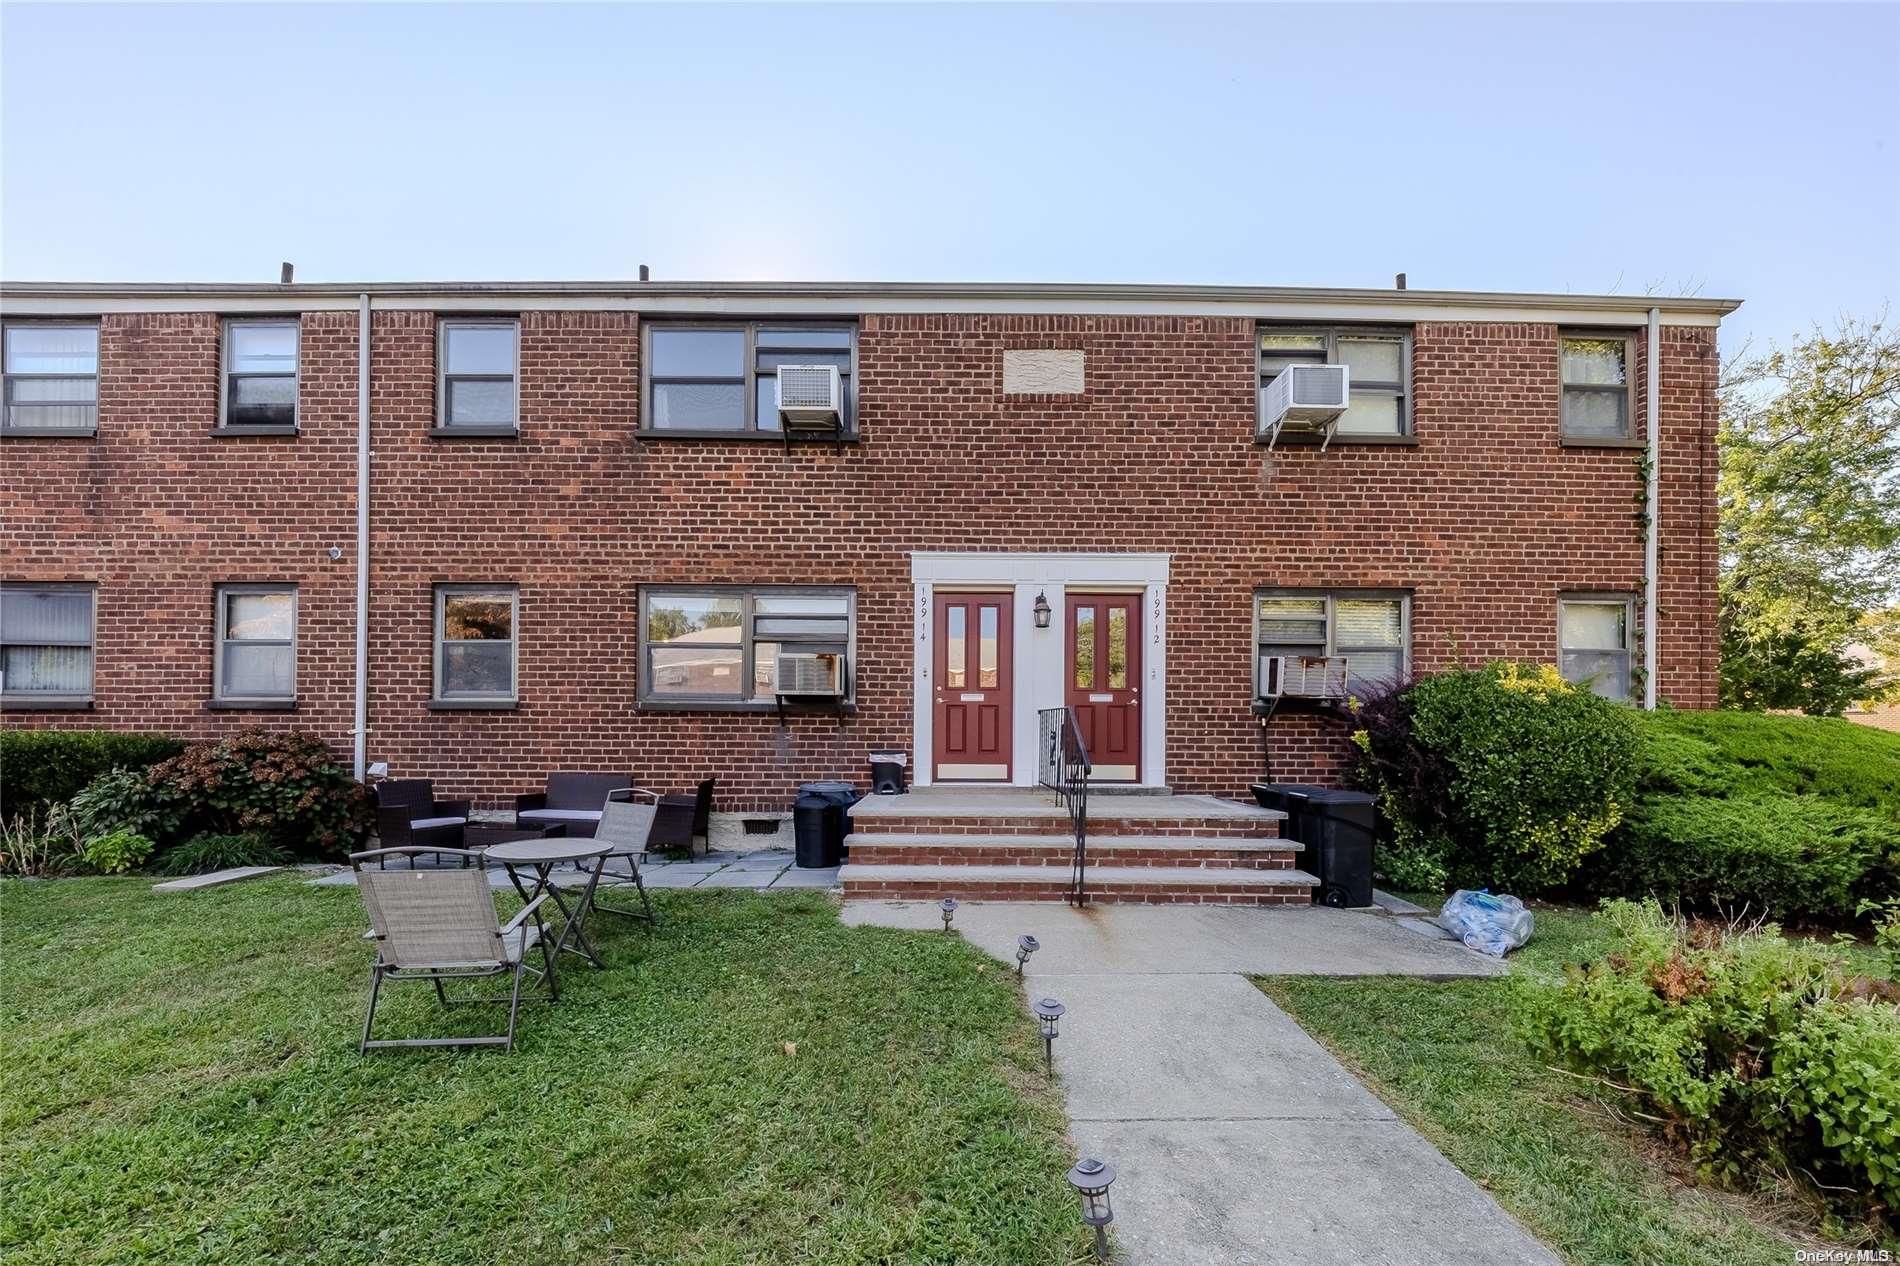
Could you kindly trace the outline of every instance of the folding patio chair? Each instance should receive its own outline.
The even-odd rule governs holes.
[[[618,875],[606,868],[617,859],[625,860],[642,905],[641,912],[601,904],[597,889],[593,908],[598,911],[644,920],[651,926],[655,920],[640,873],[640,866],[646,862],[648,844],[661,797],[642,788],[619,788],[608,794],[595,836],[599,840],[611,843],[613,847],[601,862],[603,878],[619,879]]]
[[[558,996],[552,958],[540,932],[536,911],[546,895],[538,896],[504,925],[499,920],[481,855],[453,850],[439,851],[475,864],[468,869],[372,869],[368,864],[385,862],[387,853],[409,850],[377,850],[351,854],[351,861],[372,928],[367,936],[376,946],[371,992],[359,1052],[390,1047],[466,1047],[498,1045],[511,1052],[524,972],[531,971],[547,982],[550,1000]],[[508,1026],[505,1035],[416,1039],[371,1039],[371,1033],[382,984],[386,981],[429,980],[442,1004],[450,1005],[443,981],[512,975],[510,996],[455,1000],[459,1002],[508,1002]],[[528,950],[539,945],[544,967],[530,968],[526,962]]]

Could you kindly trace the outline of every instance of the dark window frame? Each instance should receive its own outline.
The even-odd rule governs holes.
[[[1626,445],[1639,442],[1636,413],[1637,336],[1634,332],[1620,329],[1600,330],[1561,328],[1558,333],[1556,349],[1557,361],[1559,435],[1563,442],[1574,444]],[[1575,341],[1620,343],[1623,348],[1624,381],[1620,384],[1571,384],[1564,378],[1564,349],[1566,344]],[[1622,399],[1621,431],[1612,435],[1599,435],[1570,431],[1566,406],[1573,393],[1612,395]]]
[[[4,671],[5,653],[9,647],[37,648],[57,646],[84,646],[89,653],[86,688],[83,693],[58,693],[10,690],[0,683],[0,704],[17,710],[88,708],[95,703],[97,684],[98,587],[94,582],[78,582],[0,581],[0,589],[10,592],[51,590],[86,593],[89,599],[89,621],[86,642],[5,642],[4,622],[0,620],[0,671]]]
[[[1269,433],[1264,417],[1264,400],[1267,387],[1279,373],[1267,373],[1261,363],[1271,354],[1261,346],[1261,338],[1268,335],[1317,337],[1325,340],[1324,359],[1310,362],[1318,364],[1344,364],[1337,351],[1340,338],[1398,339],[1401,346],[1401,379],[1397,382],[1352,380],[1349,389],[1392,394],[1398,401],[1399,427],[1395,433],[1349,432],[1334,431],[1330,443],[1405,444],[1416,443],[1413,415],[1414,377],[1413,370],[1415,331],[1413,327],[1378,324],[1287,324],[1257,323],[1253,336],[1256,388],[1256,439],[1267,440]],[[1320,437],[1288,431],[1280,436],[1280,443],[1320,443]],[[1275,359],[1292,359],[1289,354]]]
[[[664,584],[640,586],[637,615],[637,703],[640,708],[658,710],[771,712],[777,709],[776,699],[754,699],[751,694],[756,676],[756,645],[761,641],[843,651],[844,693],[838,702],[848,709],[856,706],[857,588],[843,585],[753,584]],[[740,688],[737,694],[711,695],[653,694],[652,646],[648,633],[650,610],[654,597],[687,597],[740,598]],[[757,599],[763,597],[843,598],[845,605],[846,636],[842,644],[835,638],[814,635],[808,639],[786,634],[756,635]],[[767,619],[796,619],[801,617],[766,613]],[[836,615],[803,618],[835,620]]]
[[[514,315],[458,315],[437,317],[436,329],[436,418],[433,434],[437,436],[489,436],[519,434],[521,422],[521,325],[519,317]],[[508,328],[513,336],[512,370],[509,375],[451,373],[448,364],[448,338],[450,330],[459,327]],[[511,390],[511,418],[508,422],[454,423],[449,412],[450,385],[459,381],[482,382],[509,382]]]
[[[505,710],[514,708],[519,704],[520,684],[521,619],[522,608],[520,586],[513,582],[438,582],[432,586],[432,673],[430,706],[438,709]],[[510,684],[506,694],[492,692],[445,692],[443,681],[446,607],[449,597],[506,597],[511,603],[510,632]]]
[[[14,319],[0,322],[0,436],[8,435],[37,438],[89,438],[97,435],[99,403],[98,399],[99,361],[102,323],[96,319],[45,318],[41,319]],[[28,328],[84,329],[92,331],[94,368],[91,374],[17,372],[10,368],[10,348],[7,336],[12,330]],[[90,423],[82,427],[15,425],[13,419],[15,383],[21,381],[88,381],[94,384]],[[29,402],[20,407],[72,407],[71,403],[57,406],[42,402]]]
[[[1558,670],[1565,680],[1582,687],[1592,678],[1580,681],[1571,677],[1566,670],[1565,655],[1571,651],[1594,654],[1617,653],[1622,654],[1621,694],[1604,696],[1618,702],[1630,703],[1636,699],[1635,674],[1637,664],[1638,620],[1638,597],[1633,592],[1613,591],[1564,591],[1557,595],[1555,638]],[[1620,606],[1623,610],[1624,645],[1620,648],[1566,647],[1564,637],[1564,610],[1569,605],[1592,606]]]
[[[213,702],[223,704],[252,705],[289,705],[296,703],[299,652],[300,600],[299,586],[294,582],[221,582],[214,586]],[[228,644],[235,640],[245,645],[289,645],[291,653],[291,686],[288,694],[229,694],[224,689],[224,669]],[[228,598],[234,596],[288,593],[291,599],[291,634],[287,642],[279,639],[231,639],[228,627]]]
[[[849,333],[848,366],[840,370],[844,412],[842,438],[847,442],[858,439],[857,402],[859,323],[850,319],[772,318],[738,320],[672,319],[659,318],[641,322],[641,414],[638,434],[644,438],[695,438],[785,442],[782,428],[760,428],[757,417],[758,359],[762,350],[768,354],[804,351],[835,357],[840,351],[835,348],[759,348],[759,331],[804,330]],[[744,331],[743,373],[736,376],[654,374],[653,342],[654,332],[691,331]],[[745,414],[743,426],[734,428],[672,427],[654,425],[654,384],[717,384],[741,386]]]
[[[264,435],[296,434],[301,422],[301,369],[302,349],[300,316],[258,315],[257,316],[225,317],[221,320],[219,357],[220,379],[220,399],[217,429],[220,433],[239,435],[251,434]],[[289,374],[233,370],[231,366],[235,349],[234,330],[240,327],[287,326],[293,331],[295,367]],[[231,421],[231,409],[235,381],[239,379],[277,379],[286,377],[292,381],[291,421],[287,423],[252,423]]]
[[[1336,608],[1339,601],[1398,602],[1400,611],[1399,681],[1408,680],[1412,670],[1413,623],[1412,618],[1413,590],[1401,588],[1339,588],[1269,586],[1256,588],[1252,594],[1253,698],[1261,699],[1261,659],[1272,652],[1269,647],[1298,648],[1309,643],[1270,642],[1265,639],[1261,626],[1261,603],[1263,599],[1324,599],[1326,628],[1322,654],[1328,657],[1353,655],[1355,648],[1340,643]],[[1391,651],[1391,647],[1358,647],[1359,651]]]

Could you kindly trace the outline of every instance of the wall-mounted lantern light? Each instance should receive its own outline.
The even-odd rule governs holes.
[[[1047,600],[1045,593],[1039,592],[1035,600],[1033,611],[1035,627],[1039,629],[1046,629],[1050,627],[1052,615],[1052,609]]]

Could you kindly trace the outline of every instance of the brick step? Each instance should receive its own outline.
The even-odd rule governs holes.
[[[1073,848],[1073,837],[1042,834],[931,835],[927,834],[851,834],[846,841],[851,863],[862,865],[1067,865]],[[1088,846],[1091,865],[1223,869],[1292,869],[1303,844],[1274,837],[1212,839],[1204,837],[1142,835],[1098,836],[1091,833]]]
[[[957,815],[855,815],[851,821],[852,833],[861,836],[896,834],[908,836],[1014,835],[1073,836],[1073,823],[1067,814],[1021,814],[969,816]],[[1089,839],[1127,836],[1238,840],[1278,838],[1282,815],[1259,810],[1253,814],[1191,815],[1175,817],[1148,816],[1119,818],[1089,817]]]
[[[1109,904],[1309,905],[1317,879],[1301,870],[1212,870],[1196,867],[1089,866],[1085,883],[1091,901]],[[1069,866],[1003,865],[863,865],[854,860],[839,872],[846,900],[937,900],[950,895],[962,900],[1015,901],[1062,901],[1069,891]]]

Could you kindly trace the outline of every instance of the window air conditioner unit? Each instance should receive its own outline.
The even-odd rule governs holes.
[[[1346,657],[1271,656],[1263,659],[1261,694],[1262,699],[1276,699],[1284,697],[1328,700],[1347,698],[1347,662]]]
[[[787,433],[802,431],[833,435],[841,429],[843,408],[841,375],[836,365],[780,365],[776,377],[777,403],[781,423]]]
[[[780,650],[776,660],[776,694],[783,696],[798,696],[839,698],[844,695],[844,655],[838,652],[788,651]]]
[[[1261,403],[1261,424],[1269,436],[1270,450],[1284,431],[1321,435],[1323,449],[1330,441],[1334,426],[1350,403],[1350,369],[1344,364],[1297,364],[1285,367],[1266,388]]]

